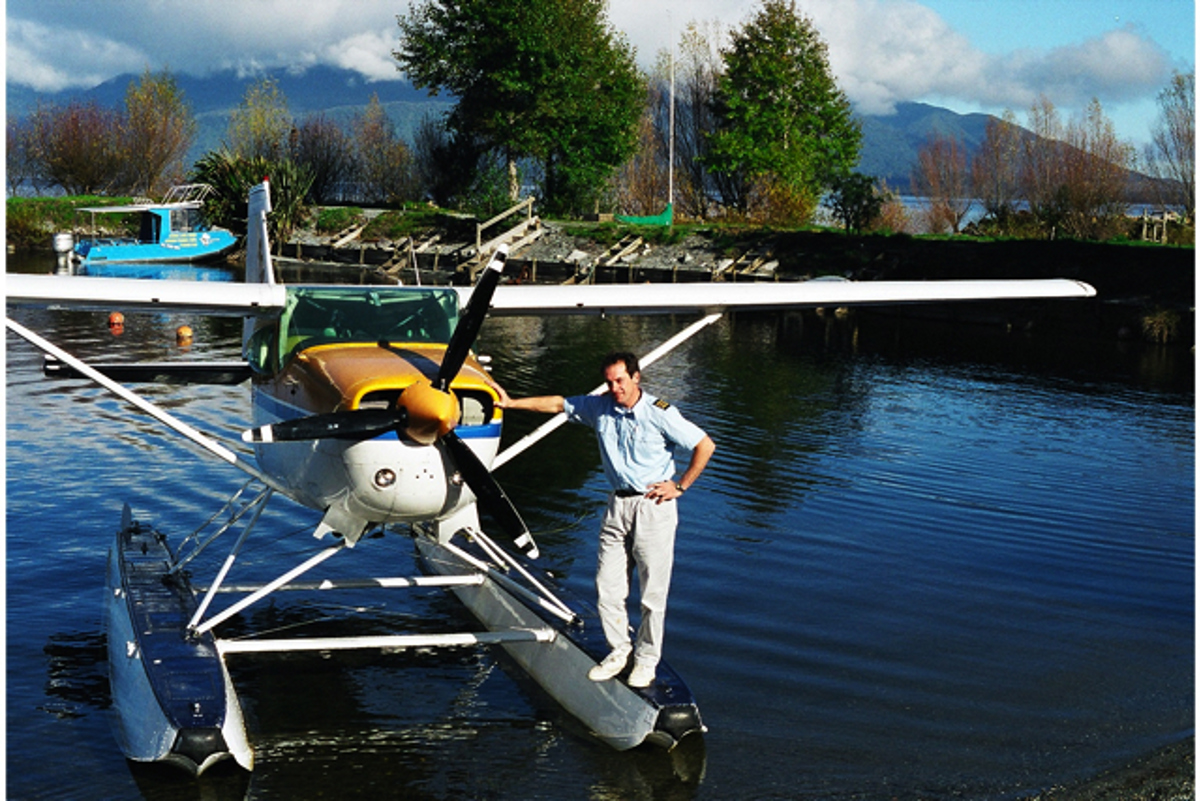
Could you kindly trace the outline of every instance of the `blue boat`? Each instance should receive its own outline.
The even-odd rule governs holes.
[[[174,187],[168,191],[161,202],[141,201],[126,205],[79,208],[77,212],[91,214],[91,230],[95,231],[95,214],[140,214],[137,237],[93,237],[81,239],[73,248],[73,261],[82,266],[121,263],[146,262],[196,262],[217,259],[232,250],[237,243],[237,237],[228,230],[208,225],[204,220],[201,212],[205,199],[213,190],[208,184],[188,184]]]

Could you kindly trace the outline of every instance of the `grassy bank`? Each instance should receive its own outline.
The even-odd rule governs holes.
[[[133,201],[130,197],[71,196],[70,197],[8,198],[6,205],[6,240],[9,247],[24,250],[52,250],[51,239],[54,233],[73,230],[77,224],[76,209],[81,207],[123,205]],[[113,230],[109,233],[121,233],[130,230],[136,223],[133,215],[105,215],[104,224]]]

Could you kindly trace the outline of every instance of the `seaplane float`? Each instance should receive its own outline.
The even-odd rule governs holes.
[[[214,362],[87,364],[8,316],[8,329],[46,353],[47,371],[89,378],[200,448],[247,474],[247,480],[225,506],[176,547],[125,508],[108,560],[106,603],[108,663],[120,745],[129,760],[171,763],[197,775],[222,759],[253,769],[253,746],[226,660],[276,652],[498,646],[593,736],[619,750],[647,744],[670,748],[705,731],[697,702],[680,676],[663,663],[649,688],[631,688],[620,678],[596,682],[586,676],[607,650],[597,620],[561,592],[540,563],[536,541],[492,473],[566,421],[560,414],[501,452],[502,411],[494,384],[471,348],[488,315],[608,314],[678,314],[698,317],[641,360],[648,366],[731,310],[778,310],[851,305],[1093,296],[1092,286],[1066,279],[899,282],[810,281],[773,283],[555,286],[502,284],[506,252],[498,249],[474,287],[288,285],[276,281],[267,234],[269,182],[250,190],[245,282],[222,283],[45,275],[7,275],[8,304],[134,313],[184,311],[244,318],[242,359]],[[391,632],[365,636],[282,637],[249,630],[249,609],[280,592],[318,592],[370,588],[390,592],[403,587],[439,587],[457,597],[480,623],[470,629],[436,633]],[[311,551],[272,580],[240,585],[231,578],[238,556],[269,499],[280,494],[320,514]],[[224,442],[197,430],[125,384],[163,381],[249,382],[251,423],[238,442]],[[405,575],[332,581],[319,577],[326,560],[371,549],[373,533],[384,527],[411,537],[417,570]],[[192,579],[197,555],[220,538],[232,545],[203,586]],[[480,526],[480,506],[503,534],[498,540]]]

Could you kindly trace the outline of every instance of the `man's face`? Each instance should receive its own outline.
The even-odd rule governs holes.
[[[640,380],[640,373],[635,372],[631,377],[628,373],[626,366],[623,362],[618,362],[605,368],[605,378],[608,390],[617,404],[627,408],[632,408],[640,396],[639,384]]]

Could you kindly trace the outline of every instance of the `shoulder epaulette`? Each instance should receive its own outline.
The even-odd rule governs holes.
[[[659,398],[654,402],[654,406],[664,410],[668,409],[670,407],[670,403],[667,400]]]

